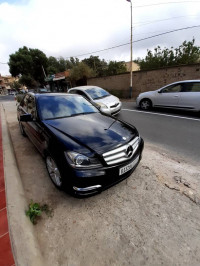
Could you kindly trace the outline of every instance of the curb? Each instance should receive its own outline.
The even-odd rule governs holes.
[[[38,242],[34,234],[34,230],[33,226],[25,214],[25,211],[28,205],[20,175],[16,161],[14,150],[13,148],[9,130],[7,124],[5,110],[1,104],[2,124],[3,152],[4,160],[4,165],[5,185],[6,189],[7,209],[8,220],[10,237],[13,254],[16,265],[33,266],[41,266],[45,265],[43,260]]]

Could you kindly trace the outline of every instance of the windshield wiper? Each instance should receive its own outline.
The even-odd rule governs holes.
[[[96,98],[94,98],[94,100],[101,99],[109,96],[110,95],[106,95]]]
[[[52,120],[66,118],[72,117],[80,115],[85,115],[93,113],[96,113],[94,112],[82,112],[84,113],[79,113],[66,116],[55,117],[44,119],[45,120]]]
[[[55,117],[44,119],[47,120],[52,120],[66,118],[71,116],[61,116],[59,117]]]
[[[82,113],[73,114],[69,117],[72,117],[80,115],[85,115],[93,113],[96,113],[94,112],[84,112]]]

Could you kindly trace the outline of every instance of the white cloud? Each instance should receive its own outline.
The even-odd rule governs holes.
[[[9,58],[9,54],[16,52],[20,47],[25,46],[42,50],[48,56],[52,55],[57,57],[62,56],[65,58],[103,49],[124,43],[130,42],[130,3],[125,0],[103,0],[99,1],[91,0],[78,0],[74,1],[70,0],[40,0],[6,1],[0,1],[0,62],[8,62]],[[137,40],[143,38],[162,32],[174,29],[200,24],[198,20],[200,13],[200,3],[196,2],[184,2],[177,4],[156,5],[150,6],[144,6],[153,3],[162,3],[170,1],[159,0],[152,2],[145,0],[133,0],[133,21],[134,25],[133,40]],[[194,30],[182,31],[174,34],[170,34],[140,42],[133,44],[134,51],[133,52],[134,58],[144,56],[147,50],[159,45],[170,47],[173,46],[178,46],[186,39],[189,41],[194,36],[196,40],[196,44],[200,44],[199,29]],[[96,54],[107,60],[129,60],[130,45]],[[8,74],[8,68],[4,65],[0,64],[0,74]],[[143,5],[143,9],[135,7]],[[148,22],[166,19],[152,23]],[[145,25],[143,23],[150,23]],[[90,55],[84,56],[89,57]]]

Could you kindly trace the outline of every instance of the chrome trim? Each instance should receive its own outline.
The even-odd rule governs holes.
[[[91,191],[92,190],[98,189],[102,187],[101,185],[97,185],[88,187],[82,188],[80,188],[73,186],[73,189],[79,192]]]
[[[137,149],[139,145],[139,143],[140,137],[137,137],[125,145],[123,145],[123,146],[110,151],[103,154],[103,157],[105,161],[108,165],[112,165],[121,162],[123,162],[132,158]],[[127,148],[130,146],[132,146],[133,150],[131,155],[130,158],[127,154]]]

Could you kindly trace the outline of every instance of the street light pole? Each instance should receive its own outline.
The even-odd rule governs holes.
[[[43,64],[42,66],[41,64],[42,68],[45,78],[47,77],[44,69]]]
[[[131,0],[127,0],[129,3],[130,1],[131,15],[131,44],[130,51],[131,49],[130,54],[130,86],[129,97],[132,98],[132,93],[133,89],[132,82],[132,27],[133,29],[132,24],[132,2]]]

